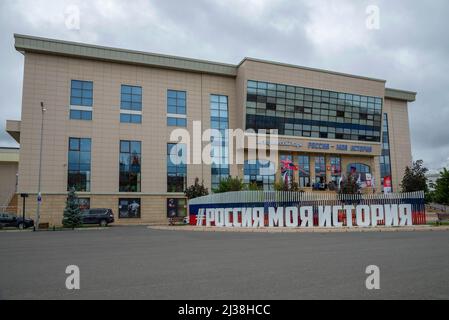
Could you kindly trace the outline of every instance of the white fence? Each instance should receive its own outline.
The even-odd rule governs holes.
[[[237,203],[257,203],[266,202],[270,203],[277,202],[283,203],[296,202],[321,202],[340,201],[348,202],[355,201],[360,202],[383,201],[394,202],[409,199],[424,200],[424,192],[422,191],[407,193],[373,194],[345,194],[292,192],[280,191],[238,191],[218,194],[214,194],[190,200],[188,205],[193,205],[208,204],[212,203],[216,204]]]

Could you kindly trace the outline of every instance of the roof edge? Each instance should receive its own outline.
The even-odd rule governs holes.
[[[387,81],[386,80],[369,77],[350,74],[348,73],[339,72],[323,69],[308,67],[291,64],[287,63],[283,63],[274,61],[267,60],[248,57],[246,57],[239,63],[238,68],[242,65],[247,61],[259,62],[260,63],[270,64],[287,67],[311,71],[326,73],[333,75],[342,76],[358,79],[366,80],[384,83],[384,85]]]
[[[33,36],[18,34],[14,34],[15,44],[16,50],[20,52],[32,52],[83,58],[121,63],[135,64],[161,68],[221,75],[225,76],[236,77],[237,73],[237,66],[230,64],[197,59],[132,50],[101,46],[83,43],[59,40]]]
[[[417,92],[408,91],[404,90],[390,88],[386,88],[385,91],[385,98],[386,98],[405,101],[409,102],[413,102],[417,100],[416,99]]]

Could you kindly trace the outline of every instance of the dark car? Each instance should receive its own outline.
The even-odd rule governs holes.
[[[112,210],[110,209],[89,209],[91,210],[87,210],[82,213],[82,223],[86,225],[100,225],[101,227],[105,227],[109,224],[114,222],[114,215]]]
[[[6,213],[0,213],[0,226],[3,227],[12,227],[20,229],[25,229],[30,228],[34,226],[34,221],[31,219],[27,219],[26,217],[25,221],[22,217],[18,217],[12,214]]]

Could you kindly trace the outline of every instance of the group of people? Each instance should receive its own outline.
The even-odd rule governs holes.
[[[335,191],[339,189],[337,181],[332,180],[331,182],[327,183],[326,183],[324,178],[322,177],[318,179],[317,180],[312,186],[312,189],[316,191],[324,191],[326,190]]]

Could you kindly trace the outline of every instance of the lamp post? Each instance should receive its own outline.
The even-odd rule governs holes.
[[[41,102],[41,110],[42,114],[41,121],[40,144],[39,166],[38,177],[38,191],[37,202],[36,221],[34,229],[35,230],[39,230],[40,212],[42,200],[41,189],[42,166],[43,144],[43,139],[44,119],[44,115],[46,111],[45,107],[43,102]]]

